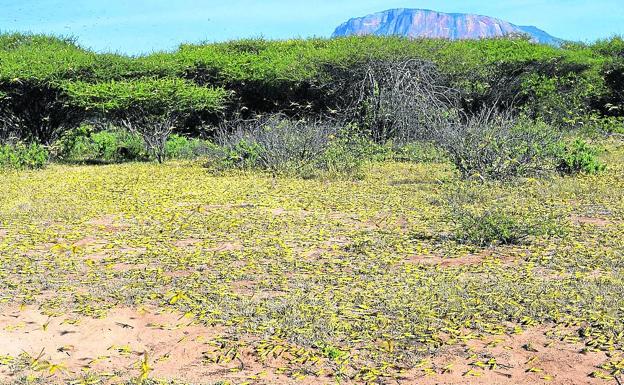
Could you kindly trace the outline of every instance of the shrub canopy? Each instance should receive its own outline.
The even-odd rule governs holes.
[[[67,82],[63,87],[73,102],[88,110],[94,110],[112,114],[122,114],[126,112],[141,112],[152,115],[181,114],[190,113],[196,111],[216,111],[222,108],[228,93],[221,88],[205,87],[199,87],[187,81],[178,79],[142,79],[129,81],[112,81],[94,84],[83,82]]]
[[[581,115],[624,116],[622,89],[624,46],[620,37],[599,41],[592,45],[568,44],[560,48],[536,44],[522,38],[455,41],[374,36],[327,39],[294,39],[279,41],[255,39],[181,46],[178,50],[133,57],[109,53],[103,54],[92,52],[79,46],[71,39],[29,34],[0,34],[0,112],[20,117],[22,124],[16,130],[19,137],[46,141],[56,136],[58,132],[74,127],[95,109],[115,113],[137,103],[150,109],[213,110],[222,109],[228,115],[243,113],[249,116],[259,113],[316,114],[335,108],[340,97],[330,85],[341,81],[354,68],[371,61],[396,61],[416,59],[433,63],[448,86],[460,92],[463,109],[477,111],[494,101],[526,109],[528,114],[556,125],[577,124]],[[562,107],[561,99],[574,101],[570,108]],[[181,96],[180,102],[173,105],[172,95]],[[206,116],[198,116],[193,120],[195,125]],[[164,104],[156,103],[159,98],[164,98]]]

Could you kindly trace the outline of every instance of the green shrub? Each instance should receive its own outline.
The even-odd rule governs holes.
[[[390,153],[388,148],[374,142],[367,137],[360,134],[352,128],[348,127],[338,133],[330,142],[327,148],[317,161],[312,164],[312,170],[308,173],[312,176],[326,175],[335,177],[346,176],[358,179],[363,178],[363,168],[367,163],[385,159],[389,157]]]
[[[601,138],[607,135],[617,134],[616,135],[624,134],[624,116],[607,116],[596,113],[592,113],[580,119],[579,129],[575,131],[581,136],[588,137],[596,137]]]
[[[464,212],[457,220],[454,237],[457,241],[482,247],[497,244],[508,245],[517,244],[525,240],[531,233],[531,229],[526,225],[513,216],[503,210],[497,209],[493,211],[488,211],[478,214],[468,212]]]
[[[70,82],[64,84],[65,90],[75,103],[82,107],[112,114],[127,118],[126,114],[133,111],[145,114],[154,115],[181,114],[197,111],[209,110],[214,111],[222,108],[228,93],[220,88],[199,87],[187,81],[180,79],[148,79],[128,81],[111,81],[102,83]]]
[[[570,73],[558,76],[535,73],[524,76],[521,87],[521,94],[524,99],[522,103],[522,110],[531,118],[540,120],[559,127],[574,128],[582,124],[584,117],[592,112],[594,105],[603,96],[603,80],[597,71],[586,71],[581,74],[577,73]]]
[[[170,136],[165,145],[166,158],[171,159],[193,159],[206,155],[210,146],[209,142],[196,138],[189,138],[175,134]]]
[[[582,139],[575,139],[572,143],[564,144],[560,146],[557,170],[563,174],[576,174],[580,173],[595,174],[605,171],[606,167],[598,158],[598,150],[590,145]]]
[[[445,199],[442,203],[447,211],[447,218],[451,226],[451,238],[459,243],[483,247],[495,245],[510,245],[527,243],[531,241],[533,237],[560,237],[565,235],[567,231],[563,214],[557,212],[529,206],[534,204],[524,196],[492,195],[492,189],[484,189],[483,184],[459,184],[450,187]]]
[[[451,221],[454,226],[451,238],[460,243],[482,247],[497,245],[513,245],[530,243],[533,237],[560,237],[565,235],[567,231],[560,216],[556,214],[542,214],[538,216],[527,212],[526,208],[518,207],[514,208],[506,207],[496,203],[488,203],[485,209],[479,209],[463,207],[451,209]]]
[[[102,131],[96,131],[90,126],[82,126],[66,133],[61,140],[55,143],[55,157],[62,161],[96,163],[116,163],[130,161],[145,161],[150,159],[142,139],[139,135],[121,129],[110,129]],[[205,156],[208,151],[209,143],[200,139],[186,137],[174,134],[170,136],[165,146],[166,157],[170,159],[191,159]]]
[[[113,81],[93,84],[82,82],[66,83],[65,88],[73,102],[86,109],[92,109],[104,115],[107,119],[117,123],[129,131],[141,136],[146,147],[146,151],[161,164],[166,159],[166,142],[177,126],[195,114],[206,112],[216,113],[223,108],[229,93],[223,89],[210,87],[201,87],[182,79],[140,79],[131,81]]]
[[[602,68],[602,75],[604,78],[607,91],[604,97],[604,106],[599,106],[604,114],[614,116],[624,116],[624,52],[622,55],[612,59],[605,63]]]
[[[209,160],[205,166],[215,171],[224,171],[230,169],[236,169],[245,170],[262,168],[259,163],[260,156],[265,151],[259,143],[245,138],[238,138],[236,139],[226,139],[227,142],[219,144],[213,144],[207,148],[207,153]]]
[[[78,141],[80,141],[85,137],[89,137],[94,131],[93,127],[85,124],[65,132],[63,134],[58,140],[53,143],[52,150],[53,157],[57,160],[70,160],[75,156],[74,152],[79,151],[73,149],[78,145]]]
[[[330,39],[293,39],[278,41],[254,39],[195,45],[183,45],[175,52],[162,52],[135,58],[112,54],[99,54],[82,48],[70,39],[28,34],[0,34],[0,94],[4,95],[0,109],[6,109],[19,120],[21,126],[9,134],[24,140],[49,143],[96,111],[107,119],[126,119],[137,109],[153,116],[182,112],[186,119],[176,119],[176,128],[183,124],[194,130],[209,118],[216,120],[215,114],[222,111],[231,114],[243,110],[251,117],[253,113],[300,112],[308,116],[334,109],[345,95],[332,85],[349,83],[349,77],[366,63],[417,61],[431,63],[438,71],[441,85],[457,90],[463,108],[471,114],[497,101],[502,105],[523,108],[530,117],[539,117],[557,126],[576,123],[578,116],[593,110],[608,116],[622,116],[624,67],[621,38],[614,38],[591,45],[571,44],[558,48],[537,44],[521,39],[487,39],[476,41],[453,41],[372,36],[359,36]],[[133,126],[149,126],[154,120],[135,120]],[[392,115],[394,102],[381,109]],[[382,126],[381,139],[387,134]]]
[[[93,134],[91,137],[92,144],[96,155],[95,159],[101,159],[105,161],[115,162],[134,161],[147,159],[143,142],[140,136],[123,130],[112,130],[110,131],[103,131]]]
[[[615,36],[610,38],[598,40],[591,45],[591,49],[597,52],[602,55],[608,56],[619,57],[624,57],[624,36]]]
[[[82,126],[74,130],[68,132],[60,141],[56,143],[57,152],[56,156],[59,160],[71,162],[104,163],[116,163],[128,161],[136,161],[145,160],[148,158],[144,148],[143,140],[139,136],[120,129],[112,129],[96,132],[89,126]]]
[[[545,236],[562,236],[566,231],[562,224],[560,219],[554,216],[547,216],[533,217],[517,208],[502,207],[496,204],[486,204],[487,208],[483,210],[456,207],[452,209],[451,220],[454,226],[451,238],[460,243],[482,247],[497,245],[514,245],[528,243],[532,237]]]
[[[42,146],[36,143],[26,144],[19,142],[15,144],[8,144],[0,145],[0,167],[16,169],[38,169],[42,168],[47,164],[49,157],[48,151]]]

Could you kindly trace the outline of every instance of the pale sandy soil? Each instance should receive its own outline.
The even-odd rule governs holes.
[[[110,383],[134,378],[140,375],[139,366],[146,353],[150,368],[149,376],[153,378],[174,379],[194,383],[211,384],[221,380],[229,380],[235,383],[282,384],[300,383],[313,384],[333,383],[333,378],[311,376],[295,379],[279,373],[281,357],[262,362],[249,347],[241,349],[239,358],[219,364],[206,360],[212,350],[212,342],[228,333],[223,327],[209,327],[195,324],[192,319],[173,313],[159,313],[153,309],[114,308],[103,319],[77,318],[71,316],[51,318],[41,314],[37,308],[29,306],[18,309],[6,309],[0,312],[0,356],[23,357],[40,373],[49,373],[48,383],[62,383],[65,379],[76,378],[86,371],[108,374]],[[540,326],[516,335],[493,336],[483,339],[472,339],[443,350],[423,360],[423,365],[432,368],[435,373],[428,375],[419,368],[408,371],[388,383],[433,385],[438,384],[550,384],[559,385],[604,384],[603,380],[587,377],[608,358],[605,353],[581,353],[583,345],[561,341],[563,333]],[[0,381],[10,382],[16,379],[9,365],[0,366]]]

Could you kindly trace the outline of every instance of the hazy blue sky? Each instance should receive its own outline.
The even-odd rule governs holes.
[[[424,8],[442,11],[475,13],[501,18],[520,25],[535,25],[560,38],[585,41],[624,33],[624,0],[502,0],[385,0],[310,0],[304,1],[282,0],[233,0],[223,1],[201,0],[0,0],[0,31],[33,31],[76,36],[81,44],[94,49],[137,53],[174,48],[181,42],[217,41],[243,37],[285,38],[290,37],[329,36],[338,25],[350,18],[393,8]]]

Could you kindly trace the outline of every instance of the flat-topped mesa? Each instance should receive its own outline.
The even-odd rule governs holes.
[[[460,39],[475,39],[501,37],[511,35],[528,35],[534,42],[558,46],[564,42],[533,26],[519,26],[503,20],[481,15],[456,13],[445,13],[420,9],[406,9],[402,8],[389,10],[362,17],[351,19],[341,25],[334,31],[333,36],[370,35],[395,35],[416,38],[439,38],[455,40]]]

